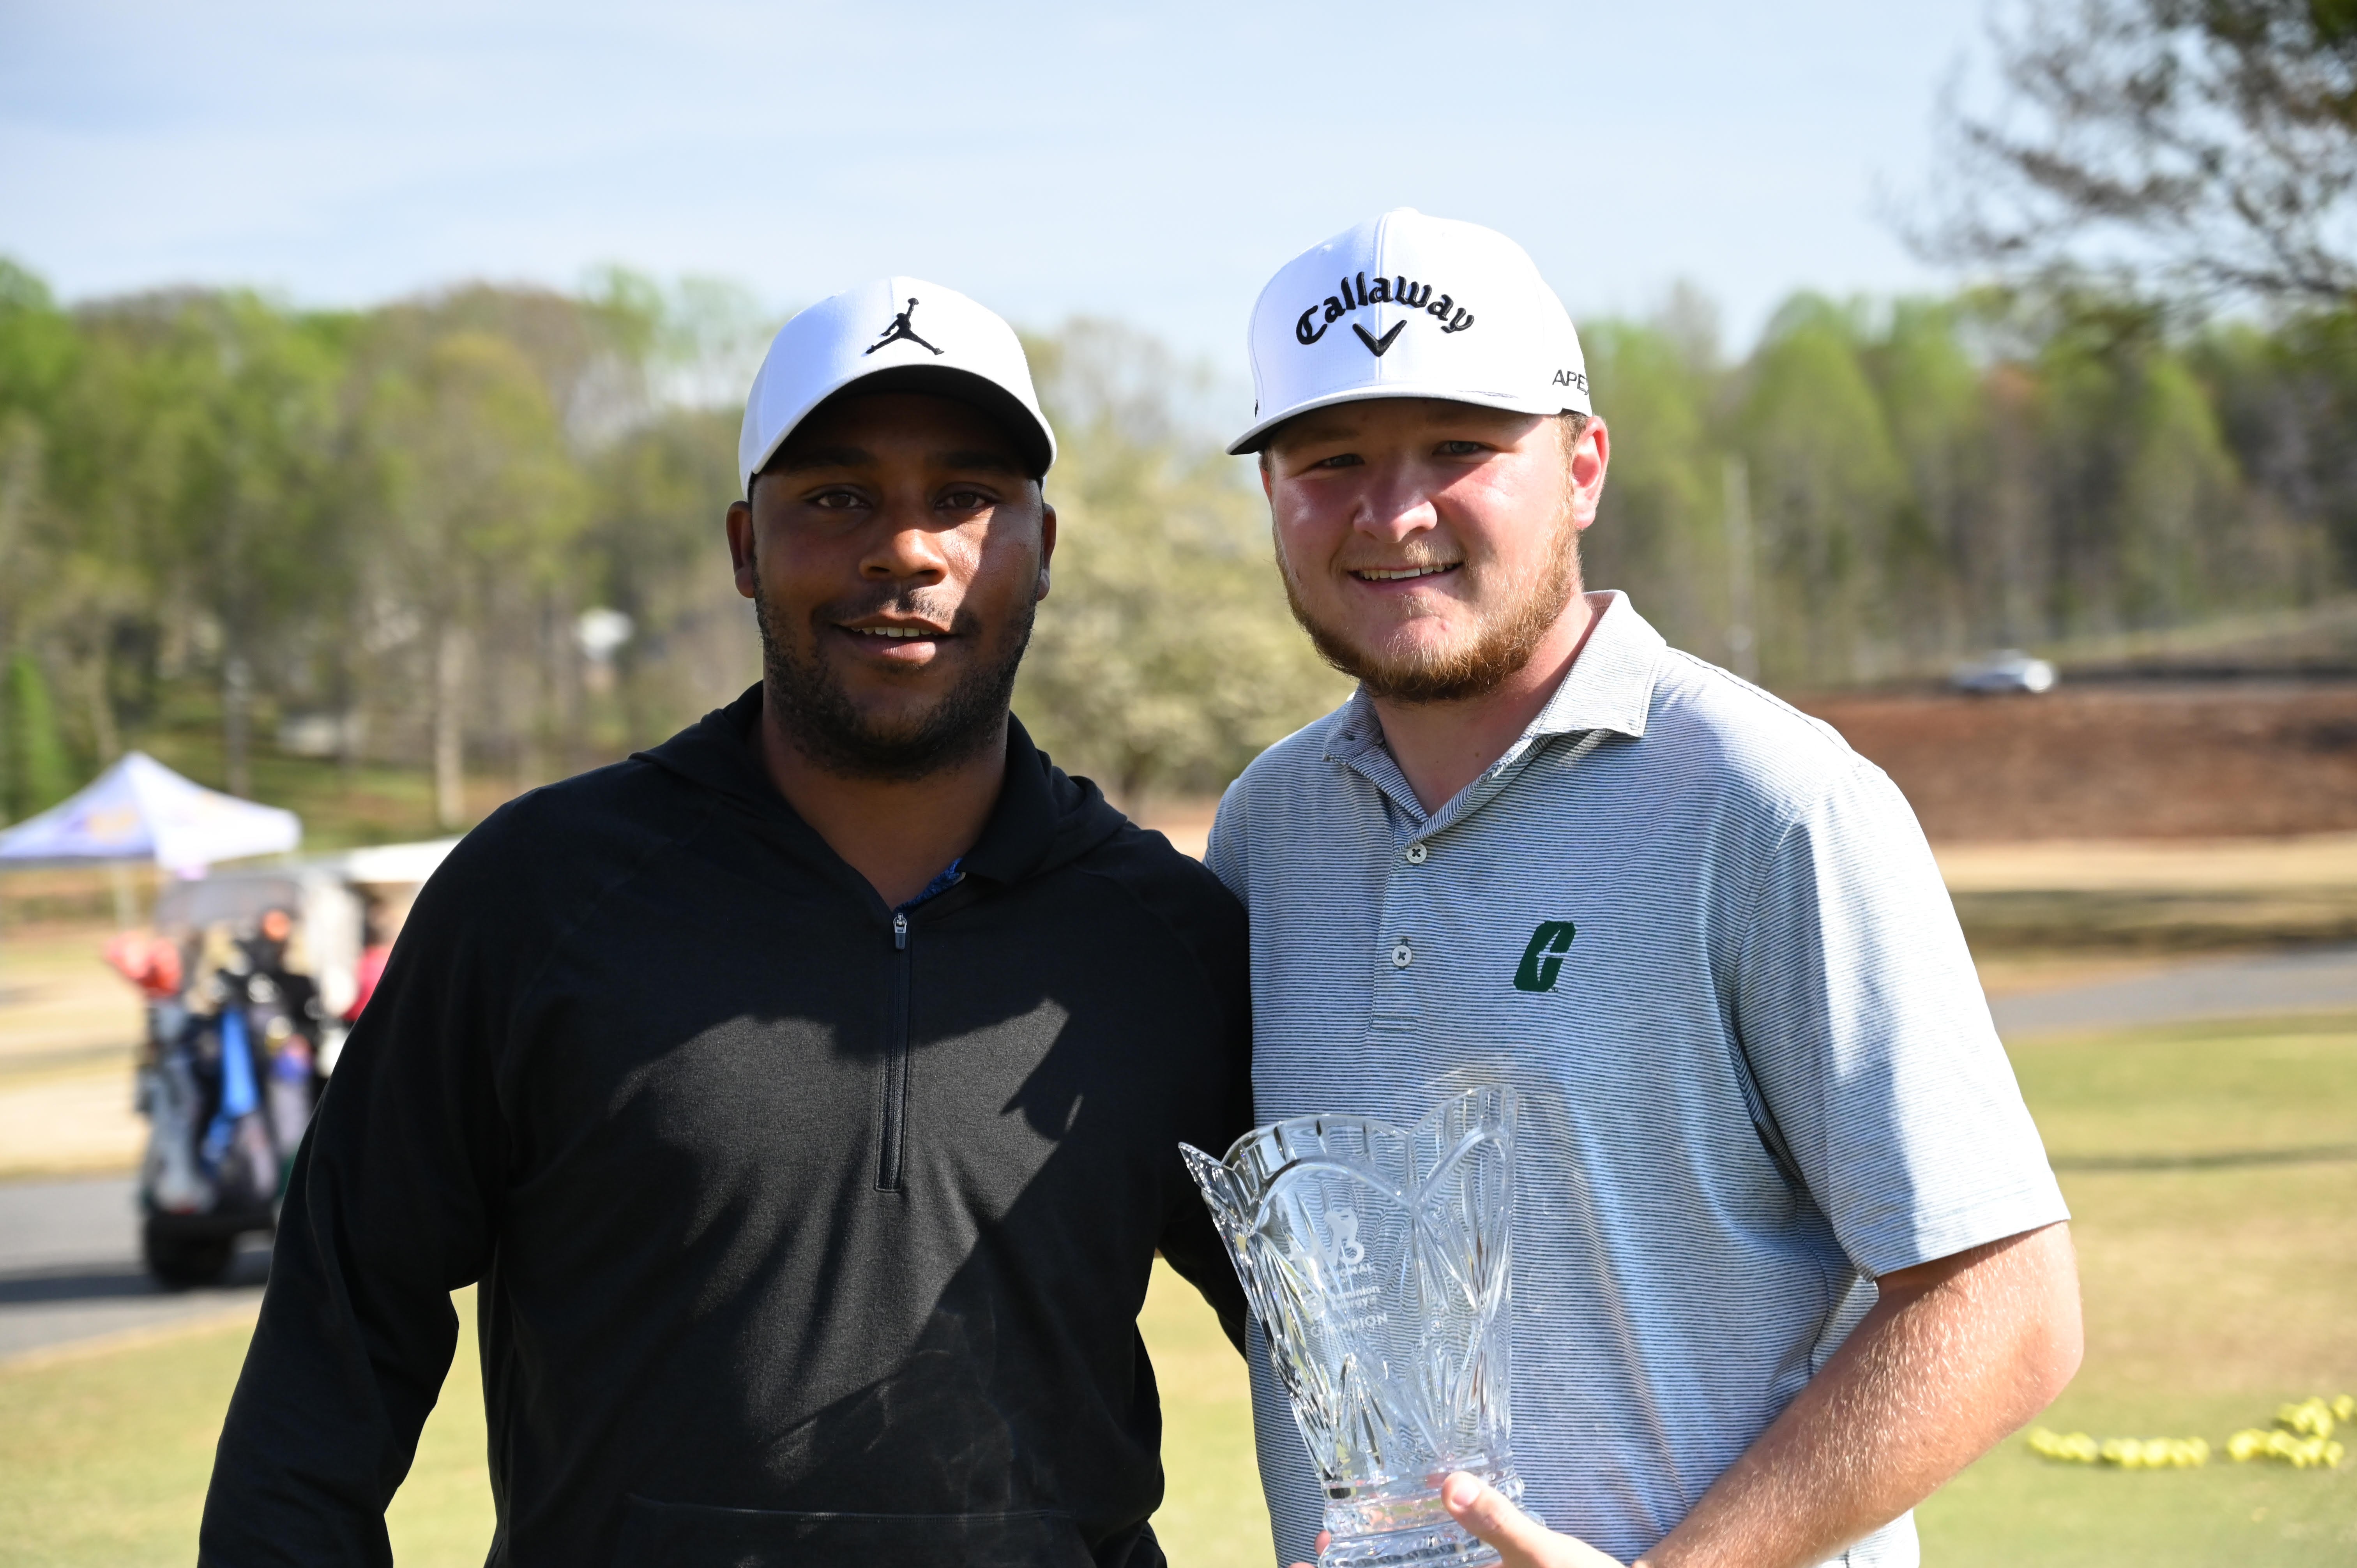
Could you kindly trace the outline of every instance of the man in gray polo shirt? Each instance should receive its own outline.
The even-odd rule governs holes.
[[[1595,516],[1609,452],[1569,317],[1521,249],[1494,231],[1399,210],[1345,232],[1283,268],[1260,298],[1251,331],[1258,418],[1232,450],[1260,453],[1280,564],[1296,614],[1326,656],[1362,683],[1348,704],[1264,754],[1226,794],[1210,862],[1252,914],[1257,1120],[1345,1111],[1406,1122],[1477,1082],[1520,1090],[1512,1412],[1526,1513],[1469,1477],[1449,1483],[1450,1511],[1515,1564],[1912,1564],[1911,1506],[2050,1401],[2077,1367],[2081,1328],[2065,1209],[1997,1039],[1935,865],[1904,799],[1830,728],[1663,641],[1621,594],[1582,592],[1576,541]],[[1282,1563],[1314,1552],[1322,1499],[1304,1446],[1257,1337],[1252,1362],[1261,1466]]]

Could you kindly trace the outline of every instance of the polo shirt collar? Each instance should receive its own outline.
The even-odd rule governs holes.
[[[1501,761],[1501,766],[1520,757],[1536,741],[1557,735],[1602,730],[1639,738],[1644,733],[1660,656],[1667,643],[1636,611],[1621,590],[1604,590],[1586,596],[1597,620],[1576,660],[1544,706]],[[1382,744],[1383,731],[1372,700],[1363,685],[1355,690],[1329,735],[1324,755],[1329,760],[1350,764]]]
[[[1597,619],[1585,645],[1555,693],[1521,739],[1523,745],[1540,736],[1601,730],[1638,738],[1644,735],[1659,660],[1667,642],[1635,610],[1622,591],[1608,590],[1587,596]]]
[[[1380,719],[1363,686],[1354,693],[1329,735],[1324,756],[1363,775],[1403,813],[1404,830],[1429,835],[1462,820],[1496,794],[1554,736],[1568,734],[1643,736],[1659,659],[1668,645],[1617,590],[1587,596],[1597,619],[1571,669],[1543,709],[1501,758],[1437,811],[1426,814],[1383,743]]]

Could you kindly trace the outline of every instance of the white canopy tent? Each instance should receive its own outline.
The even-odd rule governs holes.
[[[134,750],[70,799],[0,833],[0,867],[84,862],[146,862],[184,876],[200,875],[209,865],[226,860],[291,851],[301,843],[301,820],[290,811],[258,804],[202,788],[142,753]]]

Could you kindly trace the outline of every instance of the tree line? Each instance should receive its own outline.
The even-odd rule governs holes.
[[[1591,379],[1616,440],[1610,483],[1588,553],[1591,581],[1628,587],[1674,641],[1776,686],[1832,685],[1933,672],[1957,656],[1996,646],[2061,645],[2192,626],[2233,613],[2301,608],[2349,589],[2357,556],[2357,310],[2324,310],[2186,325],[2163,306],[2065,288],[1986,288],[1949,299],[1840,303],[1809,295],[1788,301],[1740,363],[1718,362],[1706,306],[1679,299],[1652,322],[1603,321],[1586,334]]]
[[[361,311],[299,310],[244,290],[174,290],[64,307],[25,269],[0,263],[0,805],[12,819],[50,803],[145,733],[202,714],[218,731],[222,786],[245,794],[261,747],[430,769],[441,820],[459,823],[469,773],[524,788],[659,739],[757,676],[750,610],[733,592],[719,518],[733,498],[737,398],[773,324],[738,291],[608,274],[576,293],[475,285]],[[2357,561],[2357,315],[2337,306],[2190,327],[2117,295],[2043,287],[1886,303],[1794,298],[1739,360],[1722,356],[1706,303],[1684,291],[1652,318],[1587,324],[1591,383],[1615,438],[1611,484],[1586,554],[1591,585],[1623,587],[1674,642],[1778,686],[1847,683],[1917,671],[1975,649],[2194,624],[2228,612],[2300,606],[2347,589]],[[1220,455],[1219,381],[1118,325],[1078,320],[1029,344],[1064,453],[1048,485],[1064,523],[1017,707],[1049,751],[1132,803],[1149,790],[1207,791],[1347,690],[1288,622],[1252,467]]]
[[[33,274],[0,261],[0,821],[48,806],[147,732],[202,714],[218,728],[221,787],[250,794],[258,747],[428,768],[442,823],[463,822],[469,774],[520,789],[657,741],[757,678],[759,656],[749,606],[735,593],[720,519],[742,488],[734,471],[741,392],[774,325],[741,291],[704,282],[665,289],[618,272],[576,293],[474,285],[364,311],[300,311],[242,290],[170,290],[62,308]],[[1253,497],[1172,391],[1202,381],[1151,341],[1109,325],[1077,322],[1030,347],[1065,452],[1049,487],[1064,520],[1054,599],[1040,619],[1020,699],[1044,742],[1134,800],[1150,788],[1209,789],[1330,701],[1339,685],[1291,632]]]

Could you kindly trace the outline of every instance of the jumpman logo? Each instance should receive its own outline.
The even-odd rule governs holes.
[[[912,297],[908,300],[908,308],[897,314],[877,342],[866,350],[865,354],[872,354],[882,348],[901,340],[913,341],[939,357],[943,352],[916,333],[911,325],[911,316],[919,302]]]

